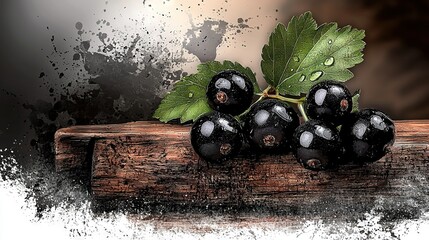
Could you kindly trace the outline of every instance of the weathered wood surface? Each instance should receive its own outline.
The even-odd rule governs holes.
[[[403,197],[406,190],[406,180],[429,176],[429,121],[396,121],[397,138],[391,152],[378,162],[364,167],[344,166],[332,171],[315,172],[304,169],[296,161],[292,155],[259,156],[257,160],[254,156],[240,157],[221,166],[209,164],[197,157],[190,144],[189,126],[170,125],[151,122],[139,122],[111,125],[76,126],[58,130],[55,137],[56,151],[56,168],[58,172],[73,171],[86,174],[93,196],[97,199],[140,199],[144,201],[194,205],[200,206],[209,205],[261,205],[277,207],[335,201],[352,203],[373,201],[376,196]]]

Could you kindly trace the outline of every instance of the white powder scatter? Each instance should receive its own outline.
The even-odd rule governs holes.
[[[422,214],[419,219],[407,220],[401,220],[391,224],[391,228],[382,224],[381,220],[383,213],[379,211],[382,205],[364,214],[362,219],[356,222],[347,222],[325,223],[321,220],[303,222],[300,228],[282,227],[270,225],[260,226],[231,227],[226,224],[217,224],[216,220],[225,223],[224,219],[208,219],[204,221],[199,220],[196,224],[197,228],[190,229],[182,228],[164,228],[157,226],[155,220],[148,220],[136,219],[135,215],[126,212],[118,213],[94,213],[91,208],[91,202],[71,204],[60,204],[38,214],[33,190],[25,186],[24,176],[13,158],[3,158],[0,164],[0,240],[19,239],[41,239],[45,240],[72,239],[203,239],[298,239],[302,240],[311,239],[317,240],[329,239],[425,239],[429,234],[429,213]]]
[[[46,221],[40,221],[35,218],[36,210],[34,199],[28,196],[28,191],[23,184],[18,181],[0,181],[0,239],[61,239],[68,239],[68,234],[64,230],[62,222]]]

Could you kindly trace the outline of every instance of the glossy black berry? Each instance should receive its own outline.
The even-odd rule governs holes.
[[[389,147],[393,145],[395,138],[395,127],[393,122],[387,115],[380,111],[372,109],[365,109],[355,113],[353,113],[342,126],[341,129],[340,134],[344,142],[346,150],[347,158],[357,163],[362,164],[376,161],[385,155],[389,151]]]
[[[350,113],[352,109],[352,98],[350,93],[346,87],[342,84],[338,82],[330,81],[323,81],[313,86],[310,90],[307,96],[306,106],[306,110],[308,117],[330,123],[336,126],[341,125]]]
[[[285,103],[281,101],[273,99],[268,99],[254,104],[245,117],[244,130],[245,135],[247,136],[251,145],[261,150],[269,150],[269,152],[273,152],[277,151],[282,152],[289,152],[293,133],[299,124],[299,119],[297,113]]]
[[[238,121],[230,115],[214,111],[204,115],[197,119],[194,123],[191,130],[191,142],[195,151],[199,156],[207,161],[220,163],[236,155],[241,148],[243,139],[241,127]]]
[[[311,120],[304,123],[297,128],[293,136],[294,146],[294,153],[299,163],[306,168],[312,170],[324,170],[335,166],[340,160],[343,154],[343,150],[338,131],[331,125],[325,124],[324,122],[317,120]]]
[[[209,105],[215,110],[220,112],[234,115],[238,115],[242,113],[247,109],[248,109],[252,102],[254,89],[252,83],[247,76],[238,72],[234,70],[227,70],[219,73],[214,76],[211,80],[207,88],[207,93],[206,93]]]

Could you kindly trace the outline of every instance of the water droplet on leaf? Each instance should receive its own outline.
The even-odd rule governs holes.
[[[306,77],[305,75],[301,75],[300,79],[299,77],[299,82],[301,82],[305,81]]]
[[[192,98],[194,94],[191,92],[190,92],[188,96],[190,98]]]
[[[332,44],[333,42],[330,38],[328,41],[328,44]]]
[[[315,81],[320,78],[323,74],[323,72],[321,71],[316,71],[312,73],[311,73],[309,77],[310,81]]]
[[[327,58],[324,62],[324,65],[327,66],[332,66],[333,65],[335,60],[334,57],[330,56],[332,57]]]
[[[292,67],[290,71],[293,72],[294,70]]]
[[[298,56],[294,56],[293,59],[295,62],[299,62],[300,60]]]

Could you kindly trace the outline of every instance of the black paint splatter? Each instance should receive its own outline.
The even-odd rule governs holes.
[[[205,20],[202,26],[196,27],[195,26],[187,32],[187,36],[189,40],[183,44],[184,48],[188,50],[191,53],[198,57],[198,59],[202,62],[210,61],[216,59],[216,51],[217,47],[221,44],[223,37],[226,32],[227,27],[228,23],[224,21],[219,21]]]

